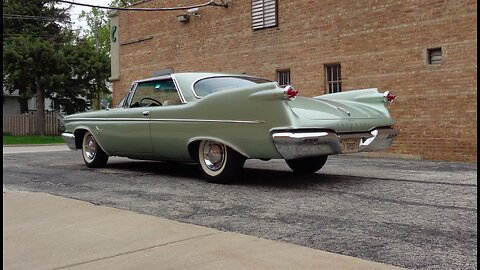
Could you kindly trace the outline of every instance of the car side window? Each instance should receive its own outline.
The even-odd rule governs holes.
[[[198,81],[194,84],[194,91],[197,97],[204,97],[210,94],[227,90],[243,87],[253,86],[259,84],[271,82],[271,81],[265,79],[253,77],[241,76],[224,76],[220,77],[213,77],[202,79]]]
[[[181,100],[174,83],[172,79],[168,79],[164,80],[158,80],[154,81],[140,82],[136,88],[133,96],[131,100],[130,107],[164,106],[166,106],[182,104]]]

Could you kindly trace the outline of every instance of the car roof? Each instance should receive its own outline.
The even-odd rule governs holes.
[[[180,72],[176,73],[173,73],[163,74],[159,76],[151,77],[138,80],[135,80],[134,83],[145,82],[164,79],[168,79],[170,78],[179,76],[185,78],[183,77],[188,77],[195,78],[196,80],[207,77],[222,76],[242,76],[246,77],[261,78],[259,77],[245,74],[233,73],[227,73],[207,72]]]
[[[260,78],[260,77],[243,74],[212,72],[180,72],[174,73],[163,74],[159,76],[137,80],[132,83],[136,84],[158,80],[170,79],[174,79],[179,89],[180,93],[184,98],[186,102],[188,102],[199,99],[195,95],[193,88],[193,84],[198,81],[205,78],[215,77],[238,76],[256,78]]]

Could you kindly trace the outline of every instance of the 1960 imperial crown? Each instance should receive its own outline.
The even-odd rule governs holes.
[[[375,88],[328,94],[311,98],[301,96],[292,86],[281,87],[275,82],[253,76],[212,73],[174,73],[157,77],[135,81],[127,94],[116,108],[68,115],[64,119],[66,130],[62,135],[70,149],[81,149],[86,167],[102,167],[106,165],[109,156],[120,156],[135,159],[196,162],[205,178],[210,182],[226,183],[242,168],[246,159],[284,159],[290,168],[296,173],[313,173],[323,167],[329,155],[382,150],[389,147],[399,132],[392,127],[394,123],[386,107],[396,97],[389,92],[379,93]]]

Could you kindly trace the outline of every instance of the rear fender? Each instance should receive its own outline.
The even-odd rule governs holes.
[[[215,141],[221,143],[237,152],[246,158],[250,158],[250,156],[244,151],[238,147],[231,143],[225,140],[219,138],[211,137],[194,137],[188,141],[188,150],[189,154],[192,159],[193,160],[197,161],[197,149],[199,144],[202,140],[206,140]]]
[[[313,97],[314,99],[323,100],[329,100],[336,101],[334,100],[343,101],[353,101],[363,103],[372,103],[385,104],[384,94],[379,92],[377,88],[371,88],[367,89],[355,90],[349,91],[329,94]]]
[[[320,101],[331,102],[338,102],[338,104],[341,104],[357,106],[365,106],[375,110],[383,114],[387,117],[390,117],[388,112],[387,105],[390,103],[386,101],[384,93],[380,93],[377,88],[372,88],[368,89],[354,90],[350,91],[321,95],[312,98]]]

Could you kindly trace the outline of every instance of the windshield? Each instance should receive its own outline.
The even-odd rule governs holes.
[[[131,94],[133,87],[133,85],[132,85],[125,95],[116,107],[117,108],[121,108],[125,107],[129,96]]]
[[[253,86],[264,83],[272,82],[265,79],[253,77],[243,76],[227,76],[223,77],[212,77],[200,80],[194,84],[193,88],[195,93],[198,97],[204,97],[210,94],[217,92],[239,88],[244,87]]]

